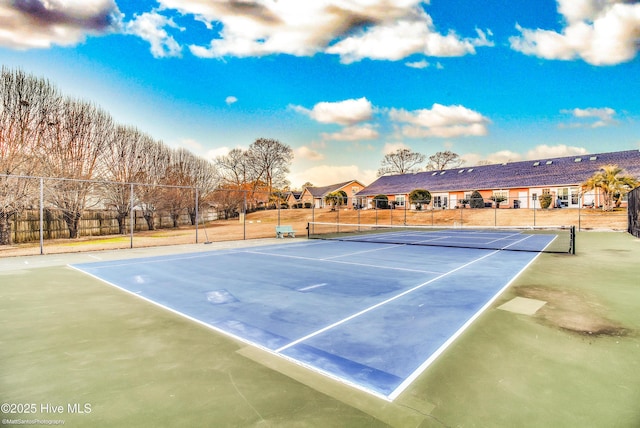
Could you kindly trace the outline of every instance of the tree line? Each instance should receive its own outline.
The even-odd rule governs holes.
[[[273,193],[274,189],[284,186],[293,154],[291,148],[275,139],[258,138],[247,150],[237,149],[212,161],[198,156],[183,148],[174,149],[132,126],[116,123],[107,111],[91,103],[63,95],[47,80],[2,66],[0,79],[0,245],[10,244],[10,222],[12,217],[37,204],[41,182],[24,177],[46,177],[52,179],[43,180],[47,207],[61,211],[71,239],[77,237],[80,218],[86,209],[97,207],[116,211],[120,233],[125,233],[125,220],[133,208],[141,210],[150,230],[155,228],[154,219],[158,211],[168,211],[177,226],[177,217],[187,212],[193,225],[196,220],[196,207],[206,205],[238,209],[238,204],[248,199],[252,204],[267,203],[270,197],[258,196],[259,192]],[[135,195],[127,183],[137,183]],[[228,198],[235,192],[237,197]]]
[[[452,168],[456,168],[462,165],[465,161],[457,154],[450,151],[438,152],[428,157],[428,161],[423,167],[423,165],[427,160],[427,156],[421,153],[415,152],[406,148],[400,148],[394,152],[386,154],[383,159],[377,173],[379,177],[387,174],[394,175],[414,173],[422,170],[427,171],[438,171]]]

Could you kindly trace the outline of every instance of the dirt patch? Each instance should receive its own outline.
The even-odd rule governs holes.
[[[592,297],[567,290],[555,290],[534,286],[522,286],[517,288],[517,293],[523,297],[545,301],[548,303],[536,313],[536,318],[543,320],[547,324],[552,325],[563,330],[582,335],[591,336],[625,336],[629,334],[630,330],[609,319],[603,313],[605,308]]]

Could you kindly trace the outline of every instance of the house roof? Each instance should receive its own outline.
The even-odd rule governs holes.
[[[356,180],[351,180],[345,182],[334,184],[328,186],[318,187],[308,187],[306,188],[311,194],[314,198],[319,198],[323,197],[327,194],[340,189],[352,183],[357,183],[364,187],[364,185]]]
[[[467,191],[485,189],[499,189],[578,185],[594,174],[603,165],[614,164],[626,170],[628,174],[640,179],[640,151],[636,150],[553,158],[468,167],[463,167],[439,171],[430,171],[410,174],[383,176],[359,192],[356,196],[371,196],[379,194],[404,194],[420,188],[434,192]]]

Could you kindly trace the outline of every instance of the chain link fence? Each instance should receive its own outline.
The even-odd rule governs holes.
[[[349,205],[335,198],[301,202],[290,199],[290,195],[249,189],[219,189],[206,191],[187,186],[172,186],[142,183],[123,183],[30,177],[0,176],[0,256],[128,248],[176,244],[187,244],[267,238],[275,238],[275,226],[291,225],[298,236],[305,236],[307,222],[325,222],[355,224],[438,225],[451,227],[474,226],[577,226],[578,230],[627,230],[633,211],[627,212],[627,204],[638,204],[632,196],[619,207],[608,213],[590,204],[585,205],[579,197],[567,204],[555,201],[546,206],[537,201],[488,198],[458,201],[452,206],[437,200],[402,203],[385,199],[357,199]]]
[[[628,227],[627,231],[635,237],[640,238],[640,186],[632,191],[628,195]]]

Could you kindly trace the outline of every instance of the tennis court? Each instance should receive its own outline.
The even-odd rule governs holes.
[[[533,251],[505,251],[477,248],[440,247],[353,241],[304,241],[300,243],[94,263],[77,264],[73,267],[157,305],[315,371],[387,400],[394,400],[456,339],[540,253]],[[514,232],[495,231],[492,236],[487,232],[481,239],[487,242],[499,240],[515,242]],[[536,238],[537,251],[545,249],[557,236],[543,233]],[[469,238],[477,243],[480,237],[476,234]],[[461,239],[457,230],[451,239]],[[442,233],[437,239],[447,241]]]

